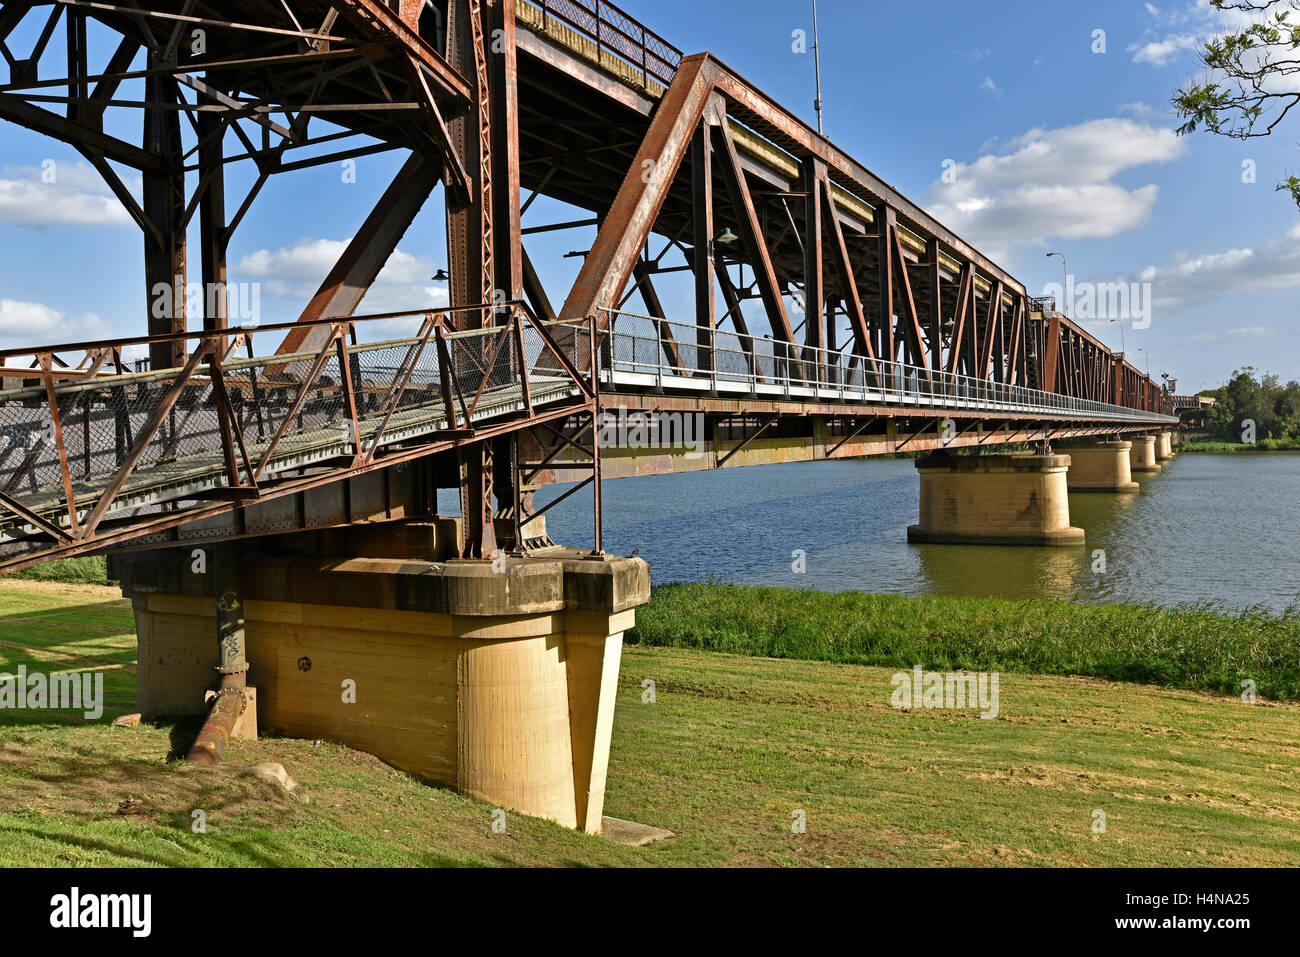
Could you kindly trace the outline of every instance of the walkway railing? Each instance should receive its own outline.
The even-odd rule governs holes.
[[[492,328],[453,332],[449,315],[493,307],[396,314],[0,352],[0,542],[37,537],[60,547],[93,543],[117,523],[115,535],[145,535],[162,507],[170,516],[185,503],[256,500],[299,491],[427,453],[471,437],[482,424],[511,418],[526,424],[539,407],[558,404],[590,405],[591,327],[564,327],[561,342],[520,303],[499,307]],[[179,340],[187,342],[188,358],[180,368],[125,373],[122,353]],[[323,346],[289,354],[276,353],[287,332],[323,328]],[[59,356],[85,352],[78,366],[64,365]],[[385,332],[392,338],[357,343]]]
[[[866,359],[845,351],[821,349],[719,330],[700,343],[698,326],[620,310],[607,310],[610,332],[601,349],[603,375],[615,391],[620,385],[670,391],[702,392],[879,405],[911,406],[926,409],[1054,416],[1151,424],[1177,424],[1177,417],[894,362]]]
[[[618,7],[603,0],[529,0],[542,9],[545,17],[557,20],[595,43],[599,54],[608,51],[640,71],[646,81],[653,79],[667,87],[671,84],[683,56],[682,52],[648,29]]]

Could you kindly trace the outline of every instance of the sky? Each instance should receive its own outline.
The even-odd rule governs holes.
[[[1217,386],[1245,365],[1300,380],[1300,210],[1274,185],[1300,169],[1300,116],[1269,138],[1242,142],[1201,133],[1179,138],[1169,100],[1176,87],[1200,76],[1195,47],[1226,25],[1206,0],[1056,2],[933,0],[923,6],[879,0],[820,0],[825,130],[830,139],[1038,293],[1062,282],[1062,252],[1073,284],[1136,283],[1150,321],[1080,320],[1114,348],[1124,346],[1137,366],[1178,377],[1180,393]],[[0,347],[144,334],[146,305],[140,234],[99,177],[70,147],[0,121]],[[401,163],[398,153],[359,159],[351,177],[335,166],[274,177],[234,237],[230,253],[231,280],[248,284],[244,302],[259,305],[263,323],[294,319]],[[811,3],[769,0],[623,0],[624,9],[687,53],[708,50],[791,109],[813,122],[814,75],[812,54],[798,52],[798,30],[811,35]],[[360,311],[375,313],[442,305],[447,292],[429,278],[447,261],[440,203],[431,200],[414,224]],[[535,255],[554,299],[560,300],[578,265],[556,251],[586,248],[587,235],[550,236]],[[227,174],[228,202],[237,205],[253,178],[246,163]],[[569,217],[555,204],[538,203],[526,223]],[[30,45],[39,26],[29,17],[10,46]],[[108,129],[134,141],[139,124],[112,118]],[[92,58],[107,59],[107,40],[91,36]],[[129,189],[139,192],[139,177],[121,169]]]

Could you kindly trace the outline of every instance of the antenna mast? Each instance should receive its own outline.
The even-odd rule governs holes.
[[[818,133],[824,135],[823,122],[823,103],[822,99],[820,61],[818,20],[817,13],[817,2],[813,0],[814,36],[814,51],[816,75],[816,97],[814,106],[817,115]]]

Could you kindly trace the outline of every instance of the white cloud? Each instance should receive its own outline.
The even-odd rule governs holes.
[[[1144,224],[1152,212],[1160,188],[1152,184],[1129,189],[1113,181],[1121,172],[1144,165],[1167,162],[1182,156],[1187,144],[1168,130],[1121,118],[1105,118],[1055,130],[1032,130],[967,164],[957,164],[954,182],[933,184],[925,203],[946,225],[998,258],[1017,246],[1041,244],[1052,238],[1106,238]]]
[[[303,309],[347,246],[347,241],[326,239],[303,239],[294,245],[276,250],[262,249],[243,257],[231,271],[239,277],[261,282],[264,294],[270,297],[289,300],[290,312]],[[396,249],[362,302],[358,314],[377,314],[445,307],[449,300],[446,284],[434,284],[430,278],[439,267],[431,260]]]
[[[1001,92],[995,81],[990,76],[985,76],[979,86],[979,90],[986,90],[997,94]]]
[[[29,227],[130,225],[132,221],[126,211],[96,171],[85,162],[51,161],[41,166],[6,167],[0,171],[0,222]],[[126,180],[128,188],[138,196],[140,189],[140,178]]]
[[[1211,6],[1210,0],[1192,0],[1179,4],[1159,8],[1147,2],[1144,6],[1156,26],[1147,29],[1139,40],[1128,47],[1134,63],[1145,63],[1158,67],[1162,67],[1195,51],[1199,45],[1225,32],[1238,31],[1258,20],[1259,16],[1248,11],[1233,9],[1220,10]]]
[[[1203,343],[1218,343],[1248,341],[1258,341],[1277,337],[1278,333],[1272,327],[1258,326],[1244,327],[1228,330],[1222,333],[1201,333],[1192,337],[1193,341]]]
[[[1300,239],[1300,227],[1296,227],[1283,238],[1254,247],[1236,248],[1221,252],[1179,255],[1169,264],[1144,274],[1153,284],[1155,306],[1162,308],[1186,307],[1224,296],[1300,288],[1300,248],[1294,240]],[[1257,326],[1237,328],[1230,334],[1240,339]]]
[[[1180,54],[1197,49],[1198,36],[1191,34],[1168,36],[1160,41],[1150,41],[1137,47],[1132,59],[1136,63],[1148,63],[1155,66],[1164,66]]]
[[[49,345],[100,339],[109,336],[108,325],[98,315],[91,313],[72,316],[40,303],[7,299],[0,299],[0,341],[10,346]]]

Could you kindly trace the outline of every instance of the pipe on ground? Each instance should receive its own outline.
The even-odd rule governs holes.
[[[205,766],[211,766],[219,764],[238,720],[248,705],[243,690],[244,674],[227,676],[238,681],[229,681],[223,678],[222,687],[214,700],[204,724],[187,757],[190,763]]]

